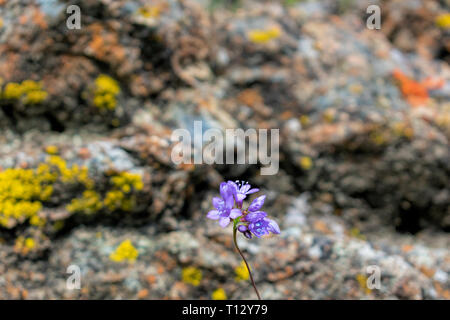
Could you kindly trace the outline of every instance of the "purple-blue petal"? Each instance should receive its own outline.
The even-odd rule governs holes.
[[[240,188],[239,192],[242,193],[246,194],[249,189],[251,188],[250,184],[246,184]]]
[[[237,229],[239,230],[237,231],[244,232],[248,230],[248,229],[246,225],[239,225]]]
[[[267,216],[267,215],[268,214],[262,211],[257,211],[255,212],[251,212],[249,213],[245,216],[245,220],[249,222],[256,222],[263,219]]]
[[[242,213],[240,209],[232,209],[230,212],[229,218],[230,217],[232,219],[234,219],[242,215]]]
[[[224,201],[220,198],[219,197],[215,197],[212,199],[212,203],[215,208],[220,210],[223,206],[224,205]]]
[[[236,201],[238,202],[242,202],[246,197],[246,195],[241,193],[237,193],[236,196]]]
[[[227,183],[229,186],[233,194],[236,194],[238,190],[238,187],[235,182],[231,181],[228,181]]]
[[[230,185],[228,183],[224,182],[223,181],[220,185],[220,193],[222,198],[226,201],[227,197],[228,199],[231,193],[232,195],[232,190],[230,189]]]
[[[257,221],[249,224],[249,229],[253,234],[259,238],[260,237],[269,233],[269,232],[267,229],[269,222],[264,219],[262,219]]]
[[[248,210],[252,212],[257,211],[263,206],[266,196],[265,194],[254,199],[248,208]]]
[[[252,237],[252,236],[251,232],[247,230],[248,231],[243,232],[244,236],[249,239],[253,238]]]
[[[274,220],[267,218],[263,219],[265,220],[269,223],[267,229],[269,231],[275,234],[279,234],[281,233],[280,229],[278,225]]]
[[[230,222],[230,218],[226,217],[222,218],[219,221],[220,226],[223,228],[227,227]]]
[[[207,213],[207,218],[214,220],[215,220],[219,219],[220,215],[219,211],[217,210],[212,210]]]
[[[258,192],[260,190],[258,188],[254,188],[246,192],[247,196],[248,195]]]

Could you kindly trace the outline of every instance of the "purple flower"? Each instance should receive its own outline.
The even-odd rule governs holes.
[[[248,210],[252,212],[257,211],[263,206],[266,196],[265,194],[254,199],[248,208]]]
[[[221,197],[213,197],[212,202],[215,209],[208,212],[207,218],[219,221],[220,227],[226,228],[233,219],[237,224],[237,230],[251,240],[252,234],[258,237],[271,233],[279,234],[280,230],[278,224],[273,220],[268,218],[266,212],[260,211],[266,198],[265,194],[254,199],[246,210],[242,210],[243,201],[247,195],[257,192],[260,189],[253,188],[246,182],[239,183],[238,181],[235,182],[230,181],[221,183],[220,188],[220,193]],[[234,219],[241,217],[238,221]]]
[[[279,234],[280,230],[278,224],[274,220],[267,218],[267,213],[260,211],[250,212],[242,219],[248,222],[248,230],[252,232],[256,236],[259,238],[263,235],[269,234],[270,231],[275,234]],[[259,199],[258,198],[254,200],[254,202]],[[249,209],[250,211],[250,206]]]
[[[246,225],[239,225],[237,229],[242,233],[243,233],[243,235],[249,239],[253,238],[251,233],[248,229]]]
[[[220,226],[224,228],[227,227],[231,220],[236,218],[242,215],[241,209],[233,209],[234,202],[234,198],[233,187],[228,183],[223,182],[220,186],[220,190],[221,198],[215,196],[212,200],[212,203],[215,208],[215,210],[208,211],[207,218],[214,220],[219,220]]]
[[[276,234],[280,234],[280,230],[278,224],[273,220],[265,217],[265,218],[256,221],[249,224],[248,228],[253,234],[259,238],[263,235],[269,234],[269,232]]]
[[[240,181],[236,180],[235,182],[229,181],[227,182],[233,187],[233,191],[236,202],[239,207],[242,207],[243,200],[247,197],[245,196],[255,193],[259,191],[259,189],[257,188],[251,188],[251,185],[247,183],[249,182]]]

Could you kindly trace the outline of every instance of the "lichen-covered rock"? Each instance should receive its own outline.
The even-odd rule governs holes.
[[[218,184],[224,180],[246,179],[264,190],[269,213],[283,223],[281,236],[261,241],[241,242],[254,268],[256,280],[264,298],[283,299],[377,298],[390,299],[450,299],[448,233],[450,225],[450,70],[448,66],[448,30],[445,16],[448,6],[442,1],[416,1],[411,5],[395,0],[380,2],[383,13],[382,30],[370,30],[365,27],[366,7],[374,1],[241,1],[239,11],[224,2],[217,11],[204,1],[44,0],[0,2],[0,298],[208,298],[220,287],[231,299],[256,298],[239,270],[240,261],[233,250],[230,232],[210,225],[204,218]],[[274,176],[263,176],[255,165],[176,165],[171,158],[173,129],[183,128],[192,132],[194,121],[202,121],[203,130],[235,128],[280,129],[280,171]],[[82,29],[69,31],[66,26],[68,4],[79,5],[82,15]],[[82,274],[81,291],[66,289],[67,266],[78,265]],[[367,267],[375,265],[381,269],[381,289],[367,288]]]

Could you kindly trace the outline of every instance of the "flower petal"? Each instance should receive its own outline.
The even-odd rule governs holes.
[[[225,218],[221,218],[219,221],[220,226],[223,228],[227,227],[230,222],[230,218],[226,217]]]
[[[234,219],[242,215],[242,213],[240,209],[232,209],[230,212],[229,218],[230,217],[232,219]]]
[[[257,212],[252,212],[248,213],[245,217],[245,220],[249,222],[256,222],[260,220],[261,220],[267,216],[267,213],[260,211],[255,211]]]
[[[246,192],[247,196],[248,195],[258,192],[260,190],[258,188],[254,188]]]
[[[248,230],[247,226],[245,225],[239,225],[237,229],[241,232],[244,232]]]
[[[233,189],[234,187],[229,183],[222,182],[220,186],[220,193],[224,201],[225,205],[226,208],[230,209],[233,207],[234,203],[234,193]]]
[[[218,210],[212,210],[207,213],[207,218],[214,220],[220,219],[219,218],[220,214]]]
[[[246,194],[247,192],[251,187],[251,186],[250,184],[246,184],[240,188],[240,192]]]
[[[224,200],[229,196],[230,190],[229,184],[225,182],[222,182],[220,185],[220,194]]]
[[[212,200],[212,202],[213,206],[217,209],[221,209],[223,207],[224,203],[224,202],[221,198],[217,197],[214,197]]]
[[[280,229],[278,225],[275,221],[271,219],[265,218],[265,220],[269,222],[268,228],[266,229],[275,234],[279,234],[281,233]]]
[[[237,193],[236,196],[236,202],[241,203],[246,197],[246,195],[241,193]]]
[[[228,181],[227,183],[231,189],[231,191],[234,193],[232,194],[236,194],[238,190],[238,187],[236,183],[232,181]]]
[[[248,231],[246,231],[243,233],[246,238],[251,239],[252,237],[252,236],[251,232],[247,230]]]
[[[257,211],[263,206],[266,196],[265,194],[254,199],[250,205],[248,209],[248,210],[252,212]]]

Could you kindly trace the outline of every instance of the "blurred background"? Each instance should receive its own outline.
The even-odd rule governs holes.
[[[448,0],[375,1],[355,0],[317,1],[311,0],[257,1],[133,0],[0,0],[0,299],[256,299],[243,264],[233,246],[231,228],[224,229],[205,217],[222,180],[246,180],[266,194],[265,211],[280,224],[281,234],[260,239],[238,240],[253,269],[256,283],[264,299],[449,299],[450,163],[450,13]],[[173,129],[191,129],[194,121],[202,121],[203,128],[280,129],[280,169],[276,175],[260,175],[260,165],[176,165],[171,158]]]

